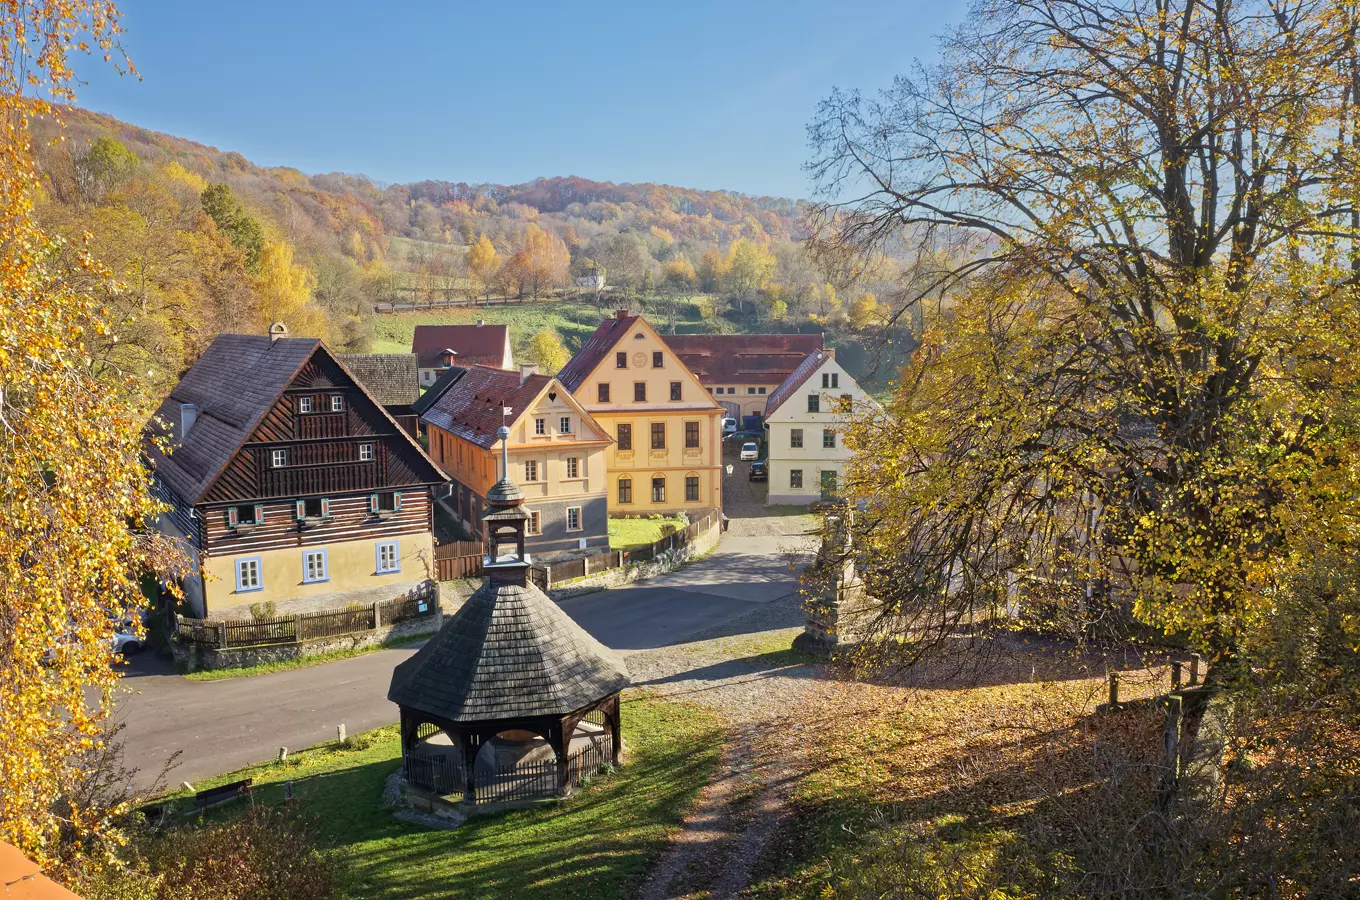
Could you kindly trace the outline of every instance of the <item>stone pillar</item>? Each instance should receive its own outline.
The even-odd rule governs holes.
[[[853,508],[846,507],[824,517],[822,543],[816,559],[804,572],[801,579],[804,593],[805,623],[804,632],[796,637],[793,643],[794,649],[830,656],[840,649],[852,645],[861,639],[868,624],[870,609],[863,582],[856,570],[851,535]]]

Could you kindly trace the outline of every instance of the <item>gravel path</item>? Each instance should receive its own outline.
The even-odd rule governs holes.
[[[710,635],[678,645],[631,654],[628,659],[636,690],[709,705],[723,713],[732,726],[718,769],[643,888],[642,900],[678,900],[682,898],[736,898],[749,883],[756,861],[785,820],[785,789],[793,767],[784,743],[766,739],[781,732],[804,695],[825,675],[820,665],[788,648],[803,623],[799,597],[792,596],[770,603],[749,615],[723,624]]]

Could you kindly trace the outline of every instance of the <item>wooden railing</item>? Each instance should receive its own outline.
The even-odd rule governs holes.
[[[436,581],[444,581],[460,578],[476,577],[482,574],[483,548],[481,542],[471,541],[459,541],[441,544],[435,547],[434,556]]]

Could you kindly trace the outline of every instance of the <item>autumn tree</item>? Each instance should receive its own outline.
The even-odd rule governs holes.
[[[93,141],[89,149],[75,161],[74,167],[77,185],[84,200],[90,203],[98,203],[107,192],[132,175],[140,164],[140,159],[120,142],[112,138],[101,136]]]
[[[756,294],[766,286],[775,270],[776,260],[768,246],[742,237],[731,244],[724,261],[721,282],[723,289],[735,296],[743,305],[755,298]]]
[[[324,329],[318,309],[311,303],[314,277],[307,267],[294,263],[294,249],[286,243],[270,241],[264,243],[261,249],[258,273],[254,278],[257,300],[258,330],[263,330],[272,322],[283,322],[293,333],[303,335],[319,335]]]
[[[1133,3],[1121,0],[984,0],[945,45],[941,63],[901,78],[879,98],[834,93],[811,126],[820,196],[816,238],[828,258],[909,252],[949,261],[897,311],[923,309],[924,338],[882,416],[861,415],[846,439],[856,452],[848,493],[866,503],[856,535],[882,605],[881,626],[917,655],[939,649],[981,615],[1020,614],[1037,595],[1069,612],[1079,632],[1129,615],[1191,641],[1226,678],[1297,571],[1327,547],[1339,558],[1353,557],[1360,492],[1353,470],[1360,261],[1355,198],[1360,195],[1355,10],[1336,2]]]
[[[561,287],[566,282],[570,265],[570,256],[564,242],[531,222],[526,228],[522,245],[524,278],[533,297],[537,299],[541,290]]]
[[[533,335],[530,342],[530,350],[532,357],[542,371],[548,374],[554,374],[562,369],[572,357],[558,333],[549,329],[542,329]]]
[[[495,248],[486,235],[482,234],[470,247],[467,253],[466,265],[469,276],[481,286],[486,299],[490,299],[490,292],[493,282],[493,278],[500,265]]]
[[[264,235],[261,226],[245,209],[226,184],[218,183],[205,188],[201,198],[202,207],[218,228],[245,256],[245,269],[252,275],[258,274],[264,242]]]
[[[86,342],[111,330],[109,311],[92,295],[73,286],[98,266],[82,253],[75,273],[62,264],[62,245],[37,227],[32,208],[40,192],[29,128],[32,115],[57,115],[54,104],[74,101],[68,53],[94,47],[108,59],[119,51],[119,15],[111,3],[37,1],[0,10],[0,235],[0,463],[0,491],[6,510],[0,518],[0,611],[5,639],[0,642],[0,836],[51,869],[78,850],[85,853],[84,868],[100,865],[119,810],[89,808],[69,801],[89,748],[103,739],[117,677],[109,651],[114,616],[144,605],[138,585],[143,575],[168,561],[144,525],[157,511],[140,458],[145,411],[128,380],[100,369]]]

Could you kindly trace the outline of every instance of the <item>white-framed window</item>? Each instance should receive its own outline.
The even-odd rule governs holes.
[[[536,418],[534,421],[535,435],[544,435],[547,433],[546,426],[546,418]]]
[[[570,457],[566,459],[566,478],[571,479],[575,479],[579,477],[579,459],[575,457]]]
[[[311,413],[313,410],[313,399],[310,397],[301,397],[299,400],[299,411],[302,413]]]
[[[839,388],[838,379],[838,373],[822,373],[822,388]]]
[[[582,507],[568,507],[566,511],[566,525],[567,531],[578,531],[582,530]]]
[[[328,581],[327,551],[322,549],[304,550],[303,555],[303,583],[315,583]]]
[[[399,540],[376,542],[376,571],[380,574],[401,572]]]
[[[359,445],[359,461],[372,461],[374,458],[374,446],[370,443],[363,443]]]
[[[790,448],[803,448],[803,429],[799,428],[792,428],[790,431]]]
[[[263,590],[262,571],[262,562],[261,557],[248,557],[235,560],[236,578],[236,590],[239,593]]]
[[[534,482],[538,481],[538,464],[536,460],[526,460],[524,464],[525,478],[525,482]]]
[[[559,423],[559,431],[563,434],[570,434],[572,431],[571,424],[572,424],[570,416],[561,416]]]
[[[790,469],[790,488],[796,488],[801,489],[803,486],[803,471],[800,469]]]
[[[330,405],[331,411],[336,412],[342,411],[344,408],[344,398],[340,395],[332,395],[330,399]]]
[[[526,533],[530,535],[541,535],[541,515],[539,511],[531,510],[528,514],[529,518],[527,524]]]
[[[274,449],[271,454],[271,465],[276,468],[287,466],[287,451],[284,449]]]

